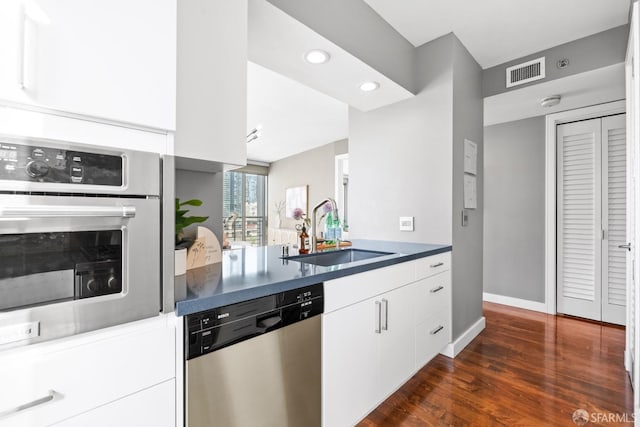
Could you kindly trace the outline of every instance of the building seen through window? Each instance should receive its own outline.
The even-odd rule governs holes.
[[[265,245],[267,241],[267,203],[266,199],[267,185],[267,176],[243,172],[230,171],[224,173],[223,196],[223,211],[224,231],[229,242],[257,246]]]

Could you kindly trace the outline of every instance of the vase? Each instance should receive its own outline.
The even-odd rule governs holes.
[[[281,220],[280,215],[277,215],[274,222],[275,228],[278,228],[278,230],[281,226]]]

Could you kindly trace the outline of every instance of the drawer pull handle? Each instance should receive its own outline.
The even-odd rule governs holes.
[[[0,419],[2,419],[25,410],[50,402],[54,400],[61,399],[62,395],[54,390],[50,390],[47,396],[37,399],[2,412],[0,412]]]
[[[431,293],[436,293],[442,290],[443,288],[444,290],[444,286],[439,286],[430,290]]]
[[[436,268],[444,265],[444,262],[439,262],[435,264],[431,264],[430,267],[432,268]]]
[[[440,332],[440,331],[444,329],[444,326],[441,325],[437,327],[437,328],[430,332],[431,335],[435,335]]]

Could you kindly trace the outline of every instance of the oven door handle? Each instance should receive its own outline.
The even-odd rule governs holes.
[[[54,218],[77,217],[107,217],[134,218],[136,215],[136,208],[132,206],[64,206],[40,205],[27,205],[23,206],[0,206],[0,218]]]

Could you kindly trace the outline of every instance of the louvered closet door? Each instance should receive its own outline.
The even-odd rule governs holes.
[[[603,175],[602,189],[603,199],[603,223],[605,231],[605,238],[603,242],[602,321],[623,325],[626,323],[626,279],[627,269],[626,264],[627,250],[618,247],[627,243],[626,214],[626,115],[618,115],[602,118],[602,126],[603,157],[602,161]]]
[[[557,312],[598,320],[601,319],[601,178],[601,119],[584,121],[557,126],[558,169],[557,174],[557,195],[558,199],[557,226]]]
[[[557,127],[558,162],[558,204],[557,221],[558,229],[557,312],[624,325],[626,321],[626,281],[627,267],[626,250],[618,247],[627,243],[626,214],[626,124],[625,114],[566,124]]]

